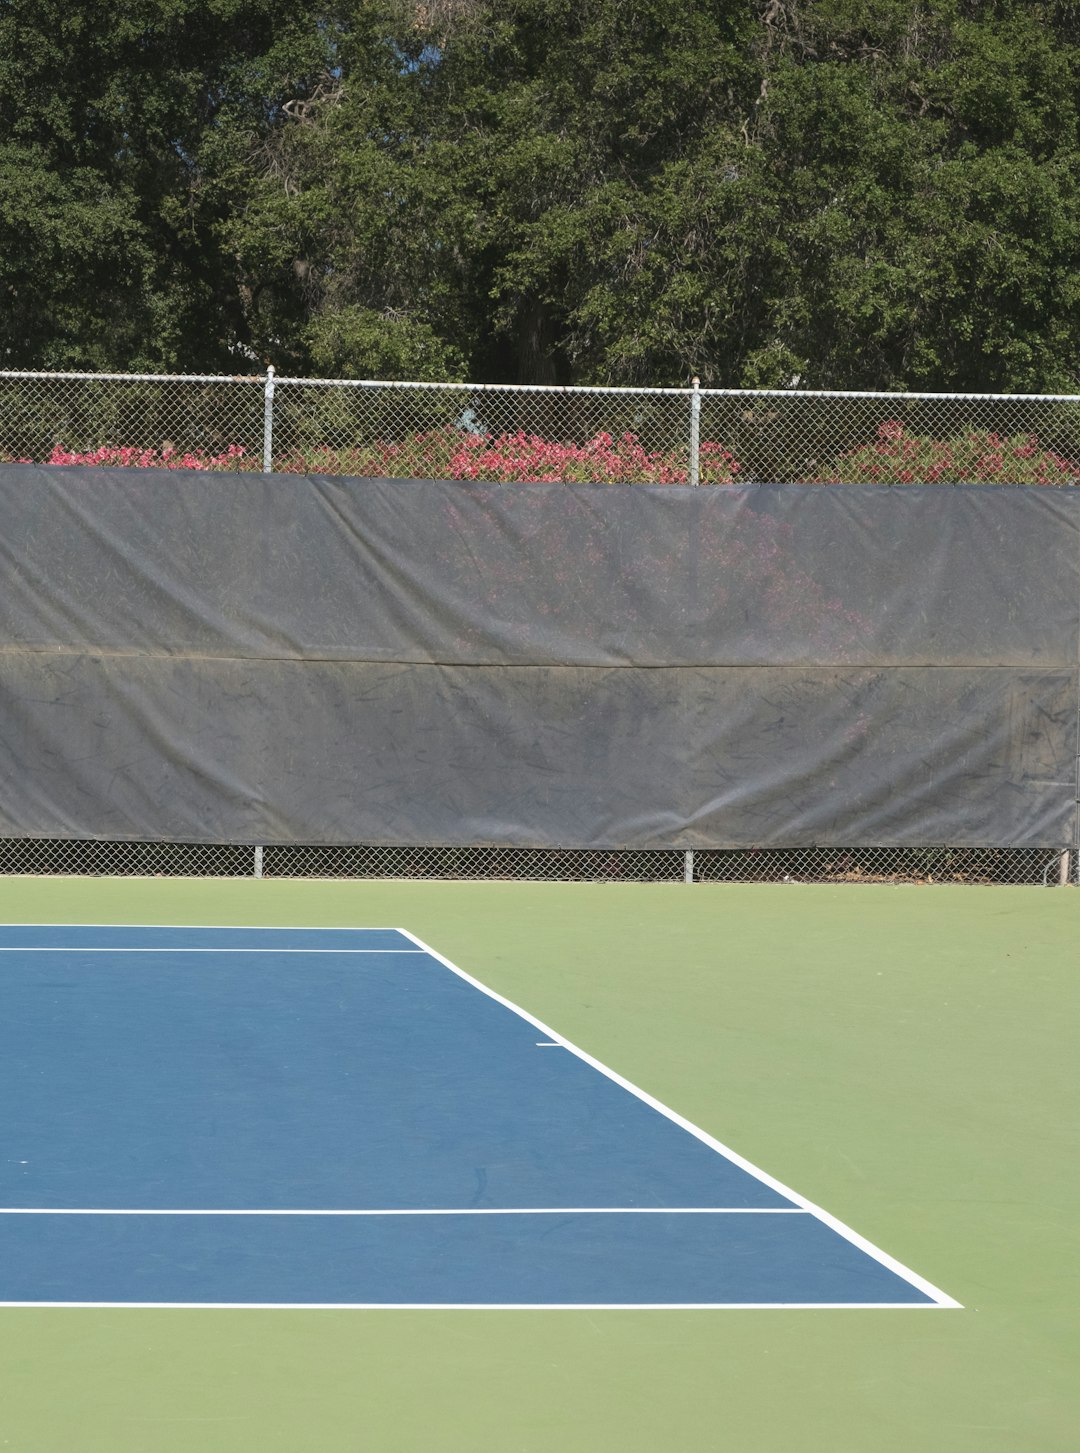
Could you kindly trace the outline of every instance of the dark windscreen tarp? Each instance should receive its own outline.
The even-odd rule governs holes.
[[[0,466],[0,835],[214,841],[619,847],[873,845],[1065,846],[1075,842],[1080,642],[1080,491],[1031,487],[714,487],[518,485]]]

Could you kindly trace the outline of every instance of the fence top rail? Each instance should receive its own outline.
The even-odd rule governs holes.
[[[393,381],[383,380],[344,380],[275,376],[277,385],[331,388],[428,391],[528,393],[549,395],[658,396],[690,397],[696,392],[702,397],[763,398],[791,400],[804,398],[915,401],[980,401],[1013,403],[1080,404],[1080,395],[967,393],[961,392],[779,389],[663,387],[516,384],[504,383]]]
[[[276,386],[332,389],[449,392],[646,397],[652,396],[717,398],[793,400],[812,399],[949,402],[983,402],[1080,405],[1080,394],[1039,394],[924,391],[897,391],[814,389],[778,389],[606,386],[411,381],[366,379],[333,379],[275,375],[273,371],[251,374],[138,373],[42,370],[0,370],[0,381],[26,381],[201,384],[266,384],[271,379]]]
[[[275,385],[364,390],[380,390],[482,393],[486,392],[555,395],[614,395],[630,397],[653,396],[667,396],[688,397],[695,391],[688,387],[627,387],[605,386],[481,383],[469,382],[435,382],[306,378],[275,375]]]
[[[774,390],[701,388],[702,397],[774,398],[855,399],[886,401],[932,401],[936,402],[959,401],[1056,404],[1080,404],[1080,395],[1018,394],[947,392],[828,390]]]
[[[36,380],[66,382],[72,381],[93,382],[202,384],[265,384],[266,374],[230,375],[176,374],[160,373],[104,373],[77,371],[22,370],[0,370],[0,380],[25,381]]]

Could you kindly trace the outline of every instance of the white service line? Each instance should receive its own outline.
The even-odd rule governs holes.
[[[337,1209],[306,1208],[292,1209],[257,1209],[209,1208],[191,1209],[0,1207],[0,1215],[21,1216],[224,1216],[247,1217],[287,1216],[298,1217],[367,1217],[515,1215],[522,1216],[609,1215],[776,1215],[808,1214],[801,1206],[785,1207],[627,1207],[469,1208]]]
[[[304,955],[323,954],[349,954],[410,955],[423,956],[426,951],[419,949],[380,948],[374,949],[350,948],[323,949],[319,948],[207,947],[122,946],[94,947],[71,945],[39,946],[0,946],[0,953],[98,953],[114,955],[125,954],[300,954]]]
[[[215,1310],[336,1311],[374,1310],[421,1311],[705,1311],[721,1310],[742,1311],[767,1310],[794,1311],[939,1310],[943,1304],[932,1302],[814,1302],[796,1303],[774,1302],[686,1303],[455,1303],[451,1302],[379,1303],[282,1303],[198,1302],[0,1301],[0,1308],[132,1309],[154,1309],[211,1311]]]
[[[130,929],[231,932],[341,933],[357,934],[386,933],[404,934],[404,931],[394,926],[380,925],[366,925],[361,927],[353,925],[284,925],[266,924],[244,925],[192,923],[186,924],[91,922],[67,923],[55,922],[16,922],[2,921],[0,925],[0,932],[7,928],[71,928],[99,930],[126,930]]]

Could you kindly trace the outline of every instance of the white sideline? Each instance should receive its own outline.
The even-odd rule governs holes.
[[[960,1309],[962,1304],[859,1234],[835,1217],[759,1168],[669,1107],[551,1029],[546,1023],[486,986],[406,929],[400,928],[400,932],[451,971],[483,993],[521,1017],[596,1070],[698,1139],[729,1161],[815,1217],[846,1240],[931,1299],[931,1305],[942,1308]]]

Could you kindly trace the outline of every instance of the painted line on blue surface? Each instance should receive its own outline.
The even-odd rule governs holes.
[[[129,1216],[243,1216],[346,1217],[519,1215],[538,1216],[595,1215],[798,1215],[810,1214],[802,1206],[786,1207],[627,1207],[463,1208],[322,1209],[318,1208],[281,1209],[203,1208],[196,1209],[0,1207],[0,1215]]]
[[[203,932],[277,932],[292,933],[368,935],[374,933],[396,933],[411,938],[405,931],[393,926],[367,926],[361,927],[345,925],[314,927],[310,925],[279,925],[183,924],[92,922],[68,923],[17,922],[0,919],[0,931],[10,928],[53,929],[129,930],[135,929]]]
[[[941,1304],[930,1302],[836,1302],[598,1303],[455,1303],[445,1302],[423,1303],[356,1303],[202,1302],[0,1301],[0,1308],[19,1308],[196,1310],[354,1311],[359,1310],[395,1311],[701,1311],[721,1310],[742,1311],[768,1310],[789,1311],[937,1310]]]
[[[66,953],[119,955],[124,954],[167,954],[171,955],[190,954],[327,954],[349,955],[364,954],[423,956],[425,951],[418,949],[383,948],[377,949],[355,948],[315,948],[209,947],[113,946],[106,947],[69,945],[47,946],[0,946],[0,953],[28,954],[33,953]]]
[[[702,1129],[568,1040],[562,1039],[561,1046],[750,1175],[811,1214],[841,1237],[931,1299],[930,1306],[961,1310],[962,1304],[823,1209],[761,1169]],[[444,956],[407,929],[399,928],[399,932],[456,975],[490,998],[501,1004],[548,1036],[555,1037],[555,1031],[537,1017],[487,986]]]

